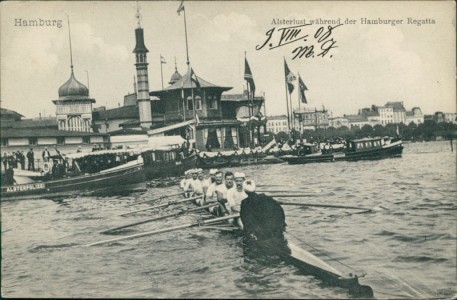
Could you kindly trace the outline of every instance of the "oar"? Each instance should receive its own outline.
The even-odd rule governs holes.
[[[285,197],[296,198],[305,197],[311,195],[315,196],[317,194],[307,194],[303,193],[301,194],[274,194],[270,196],[275,197]]]
[[[300,191],[283,190],[256,190],[257,193],[290,193],[294,192],[295,193],[299,193]]]
[[[166,203],[149,207],[149,208],[142,209],[129,212],[118,215],[119,216],[123,216],[139,212],[150,210],[158,208],[165,207],[176,204],[186,202],[204,197],[201,195],[199,196],[198,196],[187,198],[180,200],[174,201],[170,201]]]
[[[186,192],[184,191],[180,191],[182,192],[172,194],[162,195],[162,196],[151,199],[144,201],[136,202],[132,204],[127,206],[128,207],[133,206],[139,204],[152,202],[163,199],[174,196],[180,195]]]
[[[353,209],[359,210],[370,211],[378,210],[375,208],[369,208],[361,207],[349,206],[337,205],[317,204],[306,203],[288,202],[278,201],[279,204],[284,205],[304,206],[307,207],[314,207],[333,208]]]
[[[194,227],[198,226],[211,224],[226,220],[239,217],[239,214],[235,214],[231,215],[208,220],[205,220],[193,223],[189,223],[177,226],[160,229],[131,235],[112,239],[106,240],[84,245],[87,247],[99,245],[114,242],[131,239],[147,236],[159,234],[178,230],[188,228]]]
[[[178,212],[165,215],[133,223],[113,228],[103,231],[99,232],[100,234],[104,234],[123,229],[155,221],[165,219],[171,217],[178,216],[187,213],[200,210],[214,206],[218,205],[218,203],[214,203],[210,204],[194,208],[181,210]]]

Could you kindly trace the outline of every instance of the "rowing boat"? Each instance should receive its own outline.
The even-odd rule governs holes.
[[[301,271],[306,274],[312,275],[330,285],[344,288],[348,290],[350,294],[357,297],[370,298],[374,296],[372,288],[368,286],[359,284],[359,276],[351,274],[346,275],[342,272],[330,265],[311,253],[291,242],[291,237],[288,233],[284,233],[287,240],[287,246],[290,251],[282,252],[280,255],[283,260],[299,269]],[[241,229],[236,225],[222,221],[224,226],[214,227],[216,230],[221,228],[225,231],[229,230],[237,232],[241,232]],[[213,217],[213,219],[217,217],[205,210],[204,213]],[[194,205],[198,205],[195,201]],[[235,224],[238,222],[232,222]]]

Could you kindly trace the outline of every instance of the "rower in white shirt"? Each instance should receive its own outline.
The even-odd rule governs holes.
[[[240,172],[235,172],[234,177],[235,187],[227,191],[227,201],[226,205],[227,211],[230,214],[240,213],[241,202],[248,197],[244,190],[243,184],[245,180],[245,174]],[[239,227],[242,229],[243,225],[240,218],[236,218],[235,220],[231,219],[230,223],[237,222]]]
[[[226,214],[227,211],[225,205],[227,202],[227,191],[233,188],[234,188],[234,177],[232,172],[228,171],[225,173],[224,180],[224,184],[222,185],[218,185],[216,188],[217,200],[220,204],[219,208],[220,208],[219,212],[221,216]]]
[[[191,169],[192,177],[188,182],[185,188],[185,191],[191,193],[190,197],[191,196],[203,195],[203,189],[201,183],[202,182],[198,179],[198,175],[200,171],[200,169]]]
[[[206,195],[206,203],[209,204],[215,202],[217,202],[217,196],[216,189],[217,189],[219,185],[224,185],[223,180],[223,175],[222,171],[216,170],[215,169],[214,181],[215,179],[214,183],[210,184],[207,190]],[[212,213],[216,208],[217,207],[212,207],[208,210]]]
[[[204,173],[202,169],[199,170],[201,170],[198,175],[199,180],[201,181],[203,192],[204,195],[206,195],[208,189],[211,183],[211,179],[210,178],[206,178]]]
[[[192,170],[187,170],[184,172],[185,178],[183,178],[180,182],[180,188],[183,190],[185,190],[185,186],[186,187],[188,182],[192,176],[190,172]]]

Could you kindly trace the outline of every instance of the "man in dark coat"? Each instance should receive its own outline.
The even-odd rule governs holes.
[[[5,173],[4,180],[4,182],[3,183],[8,186],[10,185],[14,185],[16,181],[15,182],[14,175],[13,165],[10,164],[8,167],[8,168]]]
[[[259,194],[255,193],[255,183],[250,180],[245,181],[244,189],[248,197],[241,202],[240,215],[244,228],[246,240],[245,241],[249,248],[254,250],[254,257],[260,250],[263,254],[274,255],[280,255],[290,253],[284,233],[286,228],[285,216],[284,211],[278,202],[271,197],[264,194]]]
[[[28,166],[28,170],[31,170],[35,171],[34,162],[34,155],[33,148],[30,148],[29,152],[27,154]]]

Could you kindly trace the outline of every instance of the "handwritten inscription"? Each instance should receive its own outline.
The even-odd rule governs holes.
[[[11,192],[16,192],[32,190],[44,189],[45,188],[45,184],[43,183],[37,183],[35,184],[30,184],[13,186],[7,187],[6,192],[10,193]]]
[[[289,45],[294,44],[294,47],[292,51],[293,56],[292,59],[301,58],[307,58],[324,57],[328,54],[331,59],[331,50],[338,47],[337,42],[333,35],[335,29],[343,24],[333,26],[331,25],[319,27],[315,32],[311,24],[296,25],[298,26],[280,27],[281,28],[274,27],[266,32],[266,40],[260,45],[256,45],[256,50],[261,50],[265,48],[272,50]]]

